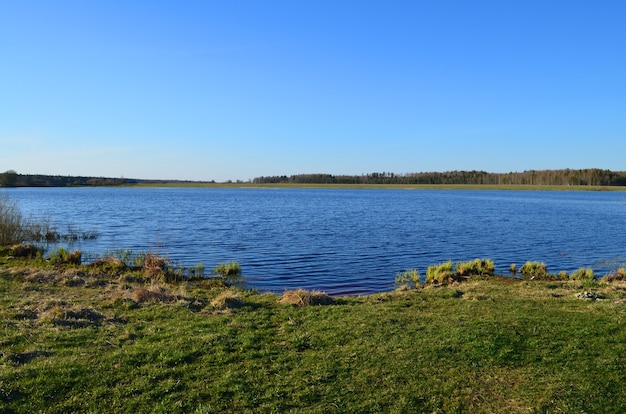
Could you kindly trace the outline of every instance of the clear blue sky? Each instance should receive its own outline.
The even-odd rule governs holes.
[[[594,167],[626,171],[626,1],[418,1],[81,1],[18,1],[0,3],[0,171],[13,169],[20,173],[198,180],[247,180],[257,176],[307,173],[356,174],[387,171],[396,173],[477,169],[492,172]]]

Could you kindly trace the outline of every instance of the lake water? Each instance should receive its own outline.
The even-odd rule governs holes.
[[[79,188],[20,188],[2,190],[18,203],[25,216],[50,218],[62,231],[69,226],[85,231],[96,231],[99,238],[76,243],[73,247],[82,249],[86,256],[124,248],[166,254],[178,265],[190,267],[202,262],[207,270],[219,263],[235,260],[241,264],[250,287],[277,292],[293,288],[319,289],[334,294],[362,294],[392,290],[396,273],[415,267],[425,276],[427,266],[449,260],[460,261],[487,258],[494,259],[498,273],[507,274],[511,262],[520,266],[528,260],[545,262],[551,272],[592,267],[600,277],[626,260],[626,193],[608,192],[494,191],[345,189]]]

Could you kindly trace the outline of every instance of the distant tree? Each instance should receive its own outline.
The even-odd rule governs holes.
[[[13,170],[8,170],[0,175],[0,186],[3,187],[12,187],[16,184],[18,176],[17,172]]]

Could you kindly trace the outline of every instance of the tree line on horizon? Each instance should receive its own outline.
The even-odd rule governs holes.
[[[12,170],[0,174],[0,187],[65,187],[88,186],[114,186],[137,183],[140,180],[121,178],[91,177],[79,176],[38,175],[20,174]]]
[[[0,174],[0,187],[89,187],[112,186],[117,186],[139,184],[157,184],[180,183],[190,183],[195,181],[183,180],[164,180],[148,179],[118,178],[83,176],[66,176],[52,175],[30,174],[19,174],[13,170],[9,170]],[[215,183],[215,181],[209,181],[209,183]]]
[[[490,173],[483,171],[462,171],[428,172],[397,174],[389,172],[377,172],[360,175],[302,174],[287,176],[263,176],[252,179],[252,184],[382,184],[435,185],[439,184],[458,185],[544,185],[567,186],[626,186],[626,171],[615,171],[593,168],[589,169],[531,170],[522,172]],[[191,182],[174,180],[153,180],[97,177],[17,174],[13,169],[0,174],[0,187],[64,187],[115,186],[145,183],[158,183]],[[207,181],[208,184],[216,181]]]
[[[529,170],[524,172],[492,173],[481,171],[462,171],[428,172],[397,174],[389,172],[385,172],[356,175],[306,174],[275,176],[265,176],[254,178],[252,183],[259,184],[390,184],[429,185],[445,184],[452,185],[544,185],[567,186],[626,186],[626,171],[615,171],[592,168],[592,169]]]

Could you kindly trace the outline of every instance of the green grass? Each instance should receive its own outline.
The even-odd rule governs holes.
[[[208,282],[156,283],[140,272],[102,273],[98,268],[85,266],[37,267],[25,263],[0,266],[0,412],[30,413],[101,412],[165,412],[169,413],[264,412],[362,413],[375,412],[487,412],[542,413],[622,412],[626,402],[626,281],[598,281],[592,286],[576,280],[532,281],[494,277],[437,287],[430,286],[362,297],[343,297],[313,307],[280,302],[280,296],[233,289],[216,288]],[[602,301],[577,300],[576,294],[591,288]],[[145,291],[154,292],[149,300],[140,300]]]

